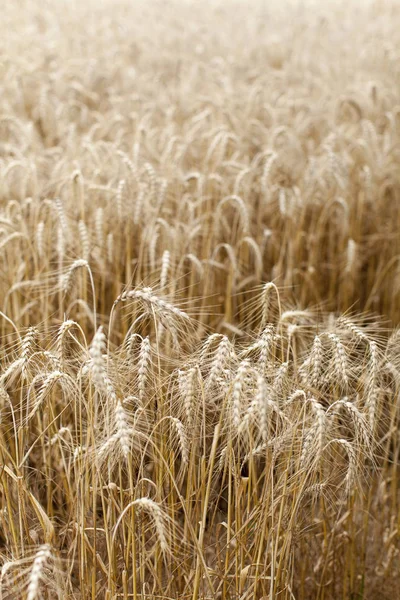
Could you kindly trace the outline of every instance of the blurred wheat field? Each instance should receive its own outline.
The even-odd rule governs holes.
[[[128,600],[382,600],[395,598],[400,584],[399,441],[400,325],[400,5],[394,1],[273,2],[228,0],[74,1],[4,0],[0,11],[0,600]]]

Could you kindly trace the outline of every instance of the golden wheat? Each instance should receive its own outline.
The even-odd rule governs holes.
[[[400,584],[399,474],[400,314],[400,103],[399,99],[400,5],[394,0],[246,2],[242,0],[136,0],[3,1],[0,32],[0,598],[87,600],[235,600],[341,600],[393,598]]]

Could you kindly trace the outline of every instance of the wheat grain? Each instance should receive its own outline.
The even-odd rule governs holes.
[[[41,546],[35,555],[31,571],[29,577],[27,591],[27,600],[35,600],[38,596],[40,583],[43,578],[43,572],[45,568],[47,563],[51,560],[51,547],[47,544]]]
[[[73,279],[75,272],[80,269],[83,268],[87,269],[90,274],[90,269],[89,265],[87,261],[83,259],[78,259],[70,266],[67,272],[64,276],[63,281],[63,291],[66,295],[69,292]]]
[[[190,321],[189,315],[182,310],[160,297],[155,295],[151,287],[145,287],[147,288],[133,290],[123,293],[116,301],[138,300],[142,302],[150,314],[155,314],[162,318],[163,316],[172,320],[172,323],[175,318],[181,319],[186,321]]]
[[[147,337],[142,340],[140,348],[139,362],[138,369],[138,389],[139,393],[138,395],[140,400],[144,400],[146,389],[146,383],[150,366],[151,354],[151,348],[150,341],[148,337]]]
[[[169,546],[167,541],[166,528],[165,517],[160,506],[154,501],[147,497],[137,499],[132,504],[140,509],[145,511],[151,515],[154,521],[158,538],[161,548],[163,552],[168,552]]]
[[[130,453],[131,446],[131,442],[132,428],[129,423],[129,419],[128,415],[121,402],[117,402],[115,410],[115,423],[117,432],[117,436],[124,458],[127,459]]]
[[[334,370],[337,377],[337,384],[347,390],[349,383],[347,371],[347,366],[346,353],[344,347],[339,338],[336,334],[328,333],[328,336],[334,345]]]
[[[179,441],[179,445],[182,458],[183,462],[187,464],[189,460],[189,448],[186,435],[184,426],[178,418],[174,417],[169,417],[174,425],[177,435]]]
[[[167,280],[170,268],[170,253],[167,249],[163,254],[162,259],[162,264],[160,278],[160,284],[161,288],[163,288],[167,285]]]
[[[231,404],[231,417],[233,428],[238,431],[241,422],[242,406],[242,401],[243,389],[245,385],[247,373],[250,367],[250,362],[246,360],[241,362],[238,368],[236,376],[233,383],[233,388]]]

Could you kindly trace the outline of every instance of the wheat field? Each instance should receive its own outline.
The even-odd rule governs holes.
[[[389,0],[308,1],[214,0],[4,0],[1,5],[0,43],[0,600],[391,600],[397,597],[400,581],[400,434],[400,4]]]

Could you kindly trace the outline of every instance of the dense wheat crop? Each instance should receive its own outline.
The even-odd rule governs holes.
[[[0,600],[165,600],[170,599],[203,600],[381,600],[395,598],[400,582],[400,485],[399,480],[400,324],[400,5],[389,1],[272,2],[268,1],[4,0],[0,16]]]

